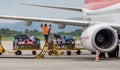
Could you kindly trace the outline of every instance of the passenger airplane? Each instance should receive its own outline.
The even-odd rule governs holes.
[[[81,38],[82,46],[88,50],[94,52],[97,50],[101,52],[109,52],[115,49],[117,44],[118,44],[119,37],[118,37],[120,33],[120,0],[85,0],[85,5],[84,7],[80,9],[81,8],[71,8],[61,7],[49,6],[39,5],[27,4],[23,4],[25,5],[41,7],[52,8],[56,9],[60,9],[72,11],[81,12],[83,15],[83,20],[78,21],[74,20],[68,20],[58,19],[44,18],[40,18],[26,17],[14,16],[10,16],[0,15],[0,19],[5,19],[18,20],[22,20],[26,22],[26,25],[31,25],[33,21],[40,22],[51,22],[58,25],[59,28],[65,28],[65,25],[69,25],[80,26],[85,27],[85,28],[81,36]]]

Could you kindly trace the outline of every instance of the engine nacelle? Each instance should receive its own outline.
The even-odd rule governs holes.
[[[82,33],[81,38],[82,46],[87,49],[94,52],[97,50],[101,52],[109,52],[115,49],[118,42],[118,35],[116,30],[111,27],[107,25],[94,25],[89,27]]]
[[[31,26],[32,25],[32,21],[25,21],[25,25],[27,26]]]
[[[66,25],[62,24],[58,24],[58,28],[60,29],[64,29]]]

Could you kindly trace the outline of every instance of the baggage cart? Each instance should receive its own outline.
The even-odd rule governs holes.
[[[40,45],[40,39],[39,39],[36,37],[31,36],[29,39],[27,36],[28,35],[18,35],[14,38],[13,45],[13,50],[16,50],[15,54],[18,55],[22,55],[22,51],[25,50],[31,50],[33,55],[36,55],[36,50],[41,50]]]

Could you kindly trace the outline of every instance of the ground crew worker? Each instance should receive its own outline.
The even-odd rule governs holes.
[[[48,40],[51,28],[51,26],[50,24],[48,28],[47,24],[44,24],[44,27],[43,24],[41,24],[41,25],[45,39],[45,42],[48,42]]]

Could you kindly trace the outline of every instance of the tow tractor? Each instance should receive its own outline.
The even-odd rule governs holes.
[[[3,52],[4,54],[4,49],[2,45],[1,44],[0,42],[0,54],[1,56]]]
[[[0,34],[0,54],[1,56],[3,52],[4,54],[4,49],[2,45],[1,38],[2,40],[2,36]]]

